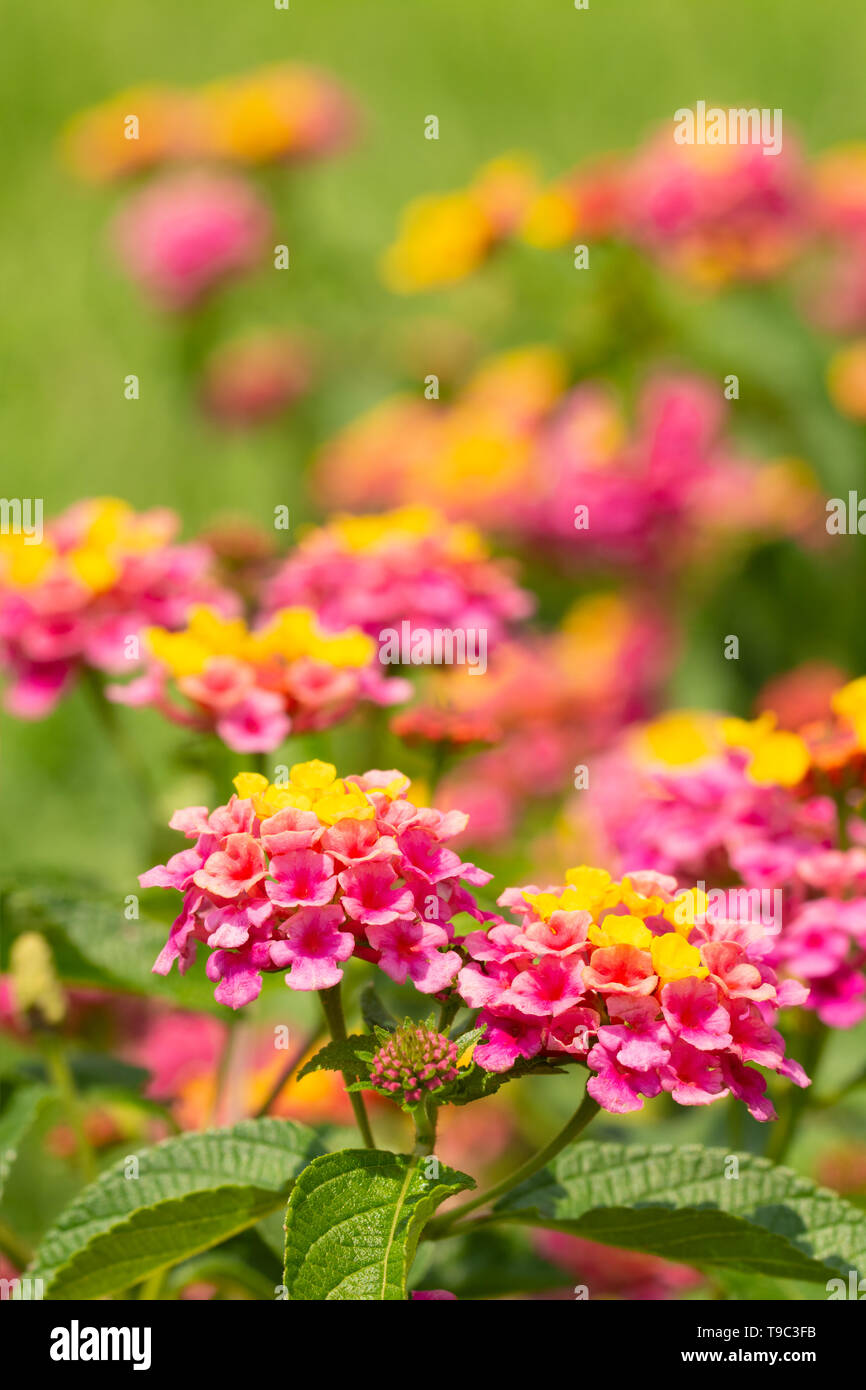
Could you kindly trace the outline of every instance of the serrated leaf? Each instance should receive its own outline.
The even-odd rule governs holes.
[[[835,1274],[866,1270],[866,1215],[844,1199],[796,1173],[751,1154],[737,1154],[738,1177],[726,1177],[732,1155],[722,1149],[627,1146],[583,1141],[567,1147],[549,1166],[502,1198],[493,1208],[500,1217],[561,1230],[607,1244],[648,1253],[703,1268],[726,1267],[788,1279],[823,1282]]]
[[[324,1151],[314,1132],[303,1125],[284,1120],[267,1118],[244,1121],[230,1128],[183,1135],[165,1141],[137,1155],[138,1177],[125,1176],[132,1168],[127,1158],[105,1172],[72,1202],[43,1240],[32,1273],[45,1281],[46,1296],[53,1298],[92,1298],[117,1291],[157,1270],[209,1247],[250,1226],[284,1203],[295,1177],[312,1158]]]
[[[374,1052],[379,1045],[375,1035],[351,1034],[344,1040],[332,1040],[319,1050],[300,1070],[297,1075],[298,1080],[311,1073],[319,1070],[336,1071],[354,1079],[366,1078],[369,1074],[369,1066],[360,1054]]]
[[[43,1108],[55,1095],[49,1087],[32,1084],[15,1090],[0,1120],[0,1201],[3,1196],[7,1180],[15,1164],[20,1146],[38,1120]]]
[[[405,1300],[407,1280],[422,1229],[440,1203],[459,1191],[474,1187],[472,1178],[440,1165],[438,1178],[424,1178],[426,1158],[372,1150],[343,1150],[312,1161],[297,1180],[286,1212],[286,1252],[284,1282],[290,1300]]]

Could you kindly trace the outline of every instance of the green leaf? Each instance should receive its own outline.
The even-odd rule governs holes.
[[[286,1212],[286,1250],[284,1282],[290,1300],[405,1300],[407,1279],[422,1229],[439,1204],[457,1192],[475,1187],[472,1178],[440,1165],[436,1178],[425,1179],[426,1158],[380,1151],[351,1149],[329,1154],[310,1163],[296,1183]]]
[[[313,1131],[295,1122],[266,1118],[241,1122],[233,1127],[180,1136],[165,1141],[137,1155],[138,1177],[129,1158],[111,1168],[76,1197],[41,1243],[32,1274],[45,1280],[46,1297],[55,1298],[94,1298],[119,1291],[162,1268],[219,1243],[256,1222],[284,1204],[295,1176],[323,1149]]]
[[[359,999],[363,1022],[371,1034],[375,1027],[380,1027],[392,1032],[397,1026],[397,1021],[388,1009],[378,992],[374,983],[369,981],[362,990]]]
[[[521,1059],[506,1072],[498,1073],[489,1072],[473,1063],[469,1068],[461,1069],[457,1079],[436,1095],[441,1104],[465,1105],[492,1095],[508,1082],[532,1075],[549,1076],[563,1074],[565,1068],[548,1059],[533,1058],[527,1061]]]
[[[15,931],[33,929],[43,931],[49,941],[60,977],[68,982],[97,983],[139,994],[169,998],[190,1008],[224,1012],[224,1007],[215,1003],[212,987],[200,971],[182,977],[175,972],[163,978],[152,974],[152,966],[168,935],[168,925],[145,914],[131,921],[125,917],[123,898],[103,898],[97,893],[28,883],[28,887],[10,894],[4,905],[12,930],[8,933],[10,940]]]
[[[721,1149],[629,1146],[581,1141],[565,1149],[550,1165],[496,1203],[494,1210],[502,1218],[558,1229],[610,1245],[650,1253],[701,1268],[726,1267],[783,1278],[818,1282],[853,1269],[866,1272],[866,1215],[850,1203],[796,1173],[750,1154],[737,1154],[738,1176],[726,1177],[732,1155]]]
[[[333,1040],[320,1049],[300,1070],[297,1075],[298,1080],[315,1071],[324,1070],[339,1072],[356,1080],[368,1077],[369,1067],[362,1054],[374,1052],[380,1045],[375,1035],[351,1034],[344,1040]]]
[[[0,1120],[0,1201],[3,1196],[7,1180],[14,1166],[21,1145],[38,1120],[44,1107],[55,1096],[49,1087],[34,1085],[16,1089]]]

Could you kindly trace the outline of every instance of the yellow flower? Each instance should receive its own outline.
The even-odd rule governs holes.
[[[602,925],[591,925],[588,930],[588,937],[593,944],[600,947],[607,947],[623,944],[634,946],[640,949],[649,949],[654,939],[649,929],[636,917],[624,915],[607,915]]]
[[[266,791],[268,787],[268,779],[262,774],[255,772],[241,772],[233,780],[233,784],[240,799],[249,799]]]
[[[386,285],[393,291],[404,293],[455,283],[469,274],[482,262],[493,237],[493,228],[481,205],[472,193],[460,191],[418,198],[405,209],[397,239],[387,251],[382,261],[382,272]]]
[[[673,925],[676,932],[685,937],[689,935],[697,920],[705,918],[709,900],[708,896],[703,890],[696,888],[684,890],[677,894],[672,902],[664,905],[663,912],[665,919]]]
[[[145,645],[156,660],[176,678],[198,674],[203,671],[212,655],[210,648],[183,632],[174,633],[162,628],[155,627],[145,630]]]
[[[644,726],[639,737],[651,759],[673,766],[680,766],[694,762],[714,751],[716,744],[712,717],[701,712],[689,711],[673,711]]]
[[[69,551],[65,557],[67,564],[74,575],[83,585],[94,593],[105,592],[115,584],[120,574],[120,566],[104,551],[94,546],[86,546]]]
[[[313,806],[316,815],[323,824],[331,825],[345,818],[364,820],[375,819],[375,810],[364,792],[354,784],[347,784],[337,779],[315,802]]]
[[[834,713],[851,724],[855,731],[861,747],[866,748],[866,676],[851,681],[834,693],[831,703]]]
[[[51,542],[45,537],[38,544],[26,543],[27,539],[23,534],[11,533],[0,536],[0,572],[7,583],[16,587],[26,587],[39,583],[53,563],[56,556],[56,552]]]
[[[664,900],[658,896],[646,896],[639,893],[634,889],[629,878],[625,876],[620,886],[619,901],[624,904],[632,915],[641,919],[651,916],[661,915],[665,906]]]
[[[749,779],[758,784],[775,784],[787,787],[795,786],[807,775],[811,762],[809,750],[803,739],[797,734],[785,731],[770,733],[759,745],[746,769]]]
[[[706,977],[710,971],[702,963],[699,950],[684,940],[676,931],[661,936],[653,937],[651,952],[655,971],[662,985],[677,980],[691,977],[700,978]]]
[[[566,882],[571,890],[569,898],[576,908],[586,910],[596,915],[603,905],[613,905],[620,900],[617,893],[613,903],[608,901],[609,892],[612,887],[611,875],[605,870],[583,865],[574,867],[566,871]]]
[[[723,740],[728,746],[739,747],[755,751],[776,727],[776,715],[770,711],[766,711],[753,721],[730,717],[721,720],[719,726]]]
[[[226,619],[205,605],[197,605],[191,609],[186,631],[190,638],[208,649],[212,655],[232,656],[242,660],[246,657],[249,634],[245,623],[242,618]]]
[[[521,229],[522,239],[531,246],[546,249],[561,246],[571,235],[576,222],[574,201],[560,189],[553,187],[539,194],[531,204]]]
[[[336,778],[336,767],[332,764],[324,762],[318,759],[314,759],[309,761],[293,765],[290,771],[290,778],[295,787],[309,793],[319,793],[330,787]]]

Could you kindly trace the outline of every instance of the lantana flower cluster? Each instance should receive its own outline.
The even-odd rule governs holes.
[[[565,247],[578,239],[598,241],[615,238],[635,246],[667,268],[704,287],[713,288],[733,282],[761,281],[780,274],[809,246],[820,224],[821,192],[826,183],[805,162],[796,142],[786,133],[783,145],[769,158],[755,139],[726,142],[674,141],[671,126],[653,133],[635,152],[590,160],[542,186],[527,166],[518,210],[497,236],[485,235],[471,184],[466,193],[416,201],[405,211],[398,237],[384,263],[384,278],[391,288],[418,292],[464,278],[475,271],[506,238],[545,248]]]
[[[49,713],[85,666],[113,674],[129,669],[130,655],[144,628],[156,623],[168,630],[182,626],[191,603],[207,603],[223,614],[236,612],[237,599],[213,579],[213,556],[205,544],[176,544],[179,521],[167,508],[136,513],[124,502],[109,498],[84,499],[44,525],[43,535],[21,533],[0,535],[0,665],[9,680],[4,703],[19,718],[40,718]]]
[[[480,1011],[477,1022],[488,1029],[482,1043],[475,1047],[474,1060],[488,1071],[501,1072],[534,1057],[576,1058],[591,1071],[586,1090],[605,1110],[619,1114],[641,1109],[645,1099],[667,1092],[681,1105],[707,1105],[730,1094],[742,1100],[754,1117],[764,1122],[776,1116],[762,1075],[753,1062],[804,1086],[810,1083],[798,1063],[786,1057],[783,1037],[773,1026],[779,1007],[800,1002],[807,991],[792,980],[780,983],[765,958],[772,940],[760,925],[725,920],[694,888],[678,892],[675,878],[647,871],[632,873],[615,882],[605,870],[583,866],[568,871],[564,886],[509,888],[498,900],[516,920],[501,920],[464,938],[463,945],[472,960],[460,972],[457,989],[466,1003]]]
[[[595,834],[595,849],[621,864],[634,862],[646,869],[728,885],[732,897],[741,887],[757,898],[778,894],[781,901],[774,913],[782,925],[769,956],[776,969],[809,985],[807,1003],[829,1027],[850,1027],[866,1016],[866,826],[860,816],[866,772],[866,680],[843,686],[833,698],[834,712],[828,720],[808,723],[798,731],[777,728],[771,711],[750,722],[679,711],[631,734],[598,765],[588,810],[590,838]]]
[[[327,633],[311,610],[304,608],[281,609],[252,629],[242,618],[225,619],[205,605],[192,609],[187,626],[179,632],[154,627],[145,632],[146,671],[128,684],[108,687],[110,699],[133,706],[155,706],[172,722],[215,733],[236,752],[271,752],[291,733],[322,730],[351,714],[362,700],[386,706],[407,697],[411,687],[402,679],[385,679],[373,641],[357,628]]]
[[[235,779],[236,795],[209,815],[206,807],[189,807],[175,813],[170,824],[196,843],[140,877],[142,887],[167,887],[183,893],[183,906],[153,970],[166,975],[176,960],[182,974],[192,965],[199,941],[211,950],[206,968],[218,1001],[237,1009],[259,996],[263,973],[286,971],[286,984],[294,990],[325,990],[340,982],[346,960],[353,956],[375,963],[396,983],[411,981],[422,994],[437,994],[453,983],[463,959],[453,947],[452,916],[465,911],[480,921],[485,919],[470,890],[489,881],[490,875],[462,859],[447,843],[465,827],[466,816],[414,805],[407,797],[408,779],[396,770],[339,778],[333,765],[316,760],[293,766],[286,786],[273,785],[260,773],[242,773]]]
[[[384,629],[398,629],[407,622],[412,632],[439,628],[484,630],[488,646],[501,639],[512,625],[529,616],[535,603],[531,595],[517,586],[505,561],[492,560],[480,534],[473,526],[450,522],[431,507],[408,506],[378,515],[340,515],[306,535],[278,571],[268,588],[264,602],[271,609],[299,603],[315,609],[326,628],[335,629],[356,625],[376,639]]]
[[[354,132],[358,117],[347,94],[332,76],[300,64],[277,64],[199,87],[182,89],[151,85],[124,91],[72,118],[63,134],[64,159],[82,179],[99,183],[178,161],[214,160],[248,165],[325,156],[343,147]],[[134,139],[128,133],[130,115],[138,122]]]
[[[716,384],[691,375],[666,375],[644,383],[632,423],[619,399],[603,381],[587,381],[568,389],[565,360],[548,348],[529,348],[501,355],[484,364],[452,402],[433,411],[423,402],[395,398],[350,424],[325,447],[318,462],[317,483],[322,500],[366,507],[423,501],[452,517],[483,524],[487,530],[545,546],[548,554],[579,563],[633,568],[650,564],[660,574],[718,553],[723,541],[764,534],[818,534],[817,491],[805,465],[787,459],[760,463],[744,457],[726,436],[725,407]]]

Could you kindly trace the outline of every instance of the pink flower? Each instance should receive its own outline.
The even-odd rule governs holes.
[[[292,969],[285,979],[290,988],[301,990],[322,989],[331,987],[339,982],[343,974],[337,964],[346,960],[353,954],[356,938],[349,932],[340,932],[337,927],[343,920],[343,914],[338,906],[321,908],[308,908],[295,914],[288,924],[285,937],[272,943],[270,953],[273,964],[281,968],[291,964]]]
[[[229,709],[218,717],[215,724],[216,731],[227,747],[236,752],[268,752],[279,746],[291,731],[291,722],[286,713],[283,699],[275,692],[256,689],[250,691]]]
[[[399,882],[394,871],[387,863],[376,863],[366,862],[356,868],[348,869],[339,875],[340,886],[343,892],[343,907],[348,916],[366,926],[380,926],[394,921],[399,917],[409,919],[414,916],[414,898],[410,889],[393,886]]]
[[[218,898],[230,899],[249,892],[255,885],[265,879],[267,872],[267,862],[260,844],[251,834],[229,834],[224,841],[223,848],[210,855],[202,868],[196,871],[192,879],[199,888]]]
[[[713,1051],[731,1044],[730,1015],[720,1002],[717,990],[711,981],[689,978],[669,983],[661,993],[662,1011],[666,1022],[674,1036],[697,1049]]]
[[[285,909],[302,906],[321,907],[330,902],[334,895],[337,883],[333,860],[329,855],[319,853],[312,849],[299,849],[271,856],[270,869],[276,880],[267,885],[268,895],[276,906]]]
[[[409,978],[421,992],[426,994],[437,993],[452,983],[461,965],[461,957],[454,951],[441,952],[439,948],[448,945],[448,934],[442,927],[419,920],[409,921],[401,918],[385,925],[368,926],[366,936],[372,948],[380,952],[378,963],[385,973],[399,985]]]
[[[271,215],[252,185],[238,175],[200,171],[165,174],[131,196],[112,228],[117,252],[128,273],[161,308],[187,310],[228,277],[251,270],[260,262],[271,231]]]

